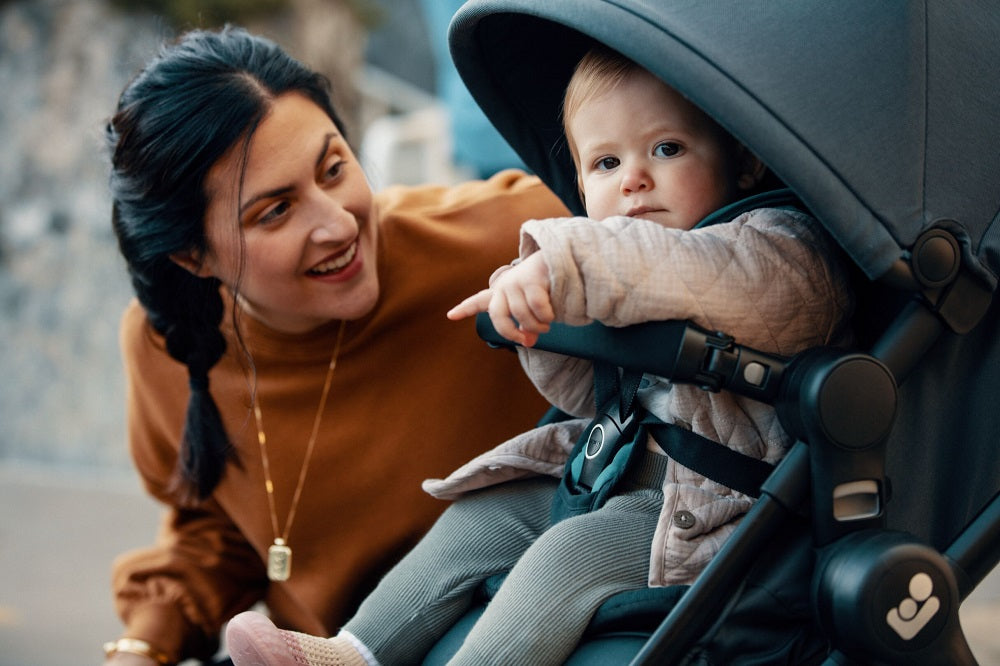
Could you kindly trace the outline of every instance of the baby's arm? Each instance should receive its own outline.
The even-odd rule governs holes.
[[[490,278],[490,287],[464,300],[449,311],[447,317],[457,320],[488,311],[495,327],[503,336],[520,344],[517,350],[521,363],[527,374],[543,396],[566,413],[576,416],[589,416],[593,415],[592,370],[590,361],[531,348],[537,341],[539,334],[547,331],[555,316],[549,292],[550,284],[548,268],[540,252],[534,252],[525,258],[496,270]],[[515,300],[531,310],[530,315],[520,314],[505,296],[506,291],[515,291]],[[513,321],[512,315],[521,326],[520,331]],[[526,330],[528,325],[535,326],[537,330]],[[529,291],[535,296],[528,296]]]
[[[838,333],[841,319],[850,306],[845,277],[834,259],[831,243],[812,219],[800,212],[759,208],[728,222],[686,231],[668,228],[641,219],[612,217],[599,222],[573,218],[545,224],[529,221],[522,226],[521,250],[538,251],[550,268],[550,293],[557,320],[570,325],[584,325],[596,320],[614,328],[647,321],[688,319],[705,329],[725,331],[747,346],[786,355],[805,347],[824,343]]]
[[[534,253],[518,263],[498,270],[491,276],[490,287],[464,300],[446,313],[449,319],[458,320],[486,311],[498,333],[504,337],[520,345],[529,347],[534,345],[540,334],[548,331],[555,317],[549,292],[550,284],[548,268],[541,253]]]

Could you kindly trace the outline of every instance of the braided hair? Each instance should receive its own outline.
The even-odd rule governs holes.
[[[226,342],[219,328],[225,311],[217,277],[198,277],[171,260],[171,255],[188,252],[203,257],[207,249],[205,218],[207,202],[204,178],[215,163],[241,141],[244,167],[250,139],[278,95],[294,91],[305,95],[325,111],[341,132],[345,129],[331,105],[328,80],[297,61],[272,42],[233,26],[217,31],[192,31],[162,49],[125,88],[105,132],[111,158],[112,225],[135,292],[153,328],[164,337],[168,354],[188,367],[190,395],[178,460],[171,489],[182,501],[193,502],[207,498],[218,484],[227,460],[236,457],[209,388],[208,373],[226,351]]]

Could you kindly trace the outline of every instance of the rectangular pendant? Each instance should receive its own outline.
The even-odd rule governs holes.
[[[267,573],[269,580],[274,581],[284,581],[288,579],[290,575],[292,552],[290,548],[280,539],[276,539],[274,544],[270,546],[268,550]]]

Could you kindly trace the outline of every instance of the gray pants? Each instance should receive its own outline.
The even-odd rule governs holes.
[[[419,544],[389,572],[344,628],[360,639],[384,666],[416,664],[471,605],[473,594],[482,581],[499,572],[511,572],[450,663],[475,665],[560,664],[572,653],[597,607],[607,598],[621,591],[646,588],[653,535],[663,501],[661,487],[667,458],[646,452],[615,495],[599,510],[551,524],[549,512],[558,481],[548,478],[511,482],[469,494],[451,505]]]

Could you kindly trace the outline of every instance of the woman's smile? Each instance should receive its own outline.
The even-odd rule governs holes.
[[[357,252],[358,248],[358,244],[356,240],[345,250],[328,258],[308,269],[307,274],[314,277],[336,277],[344,279],[348,279],[354,275],[360,268],[360,258]],[[359,258],[359,262],[352,264],[356,257]]]

